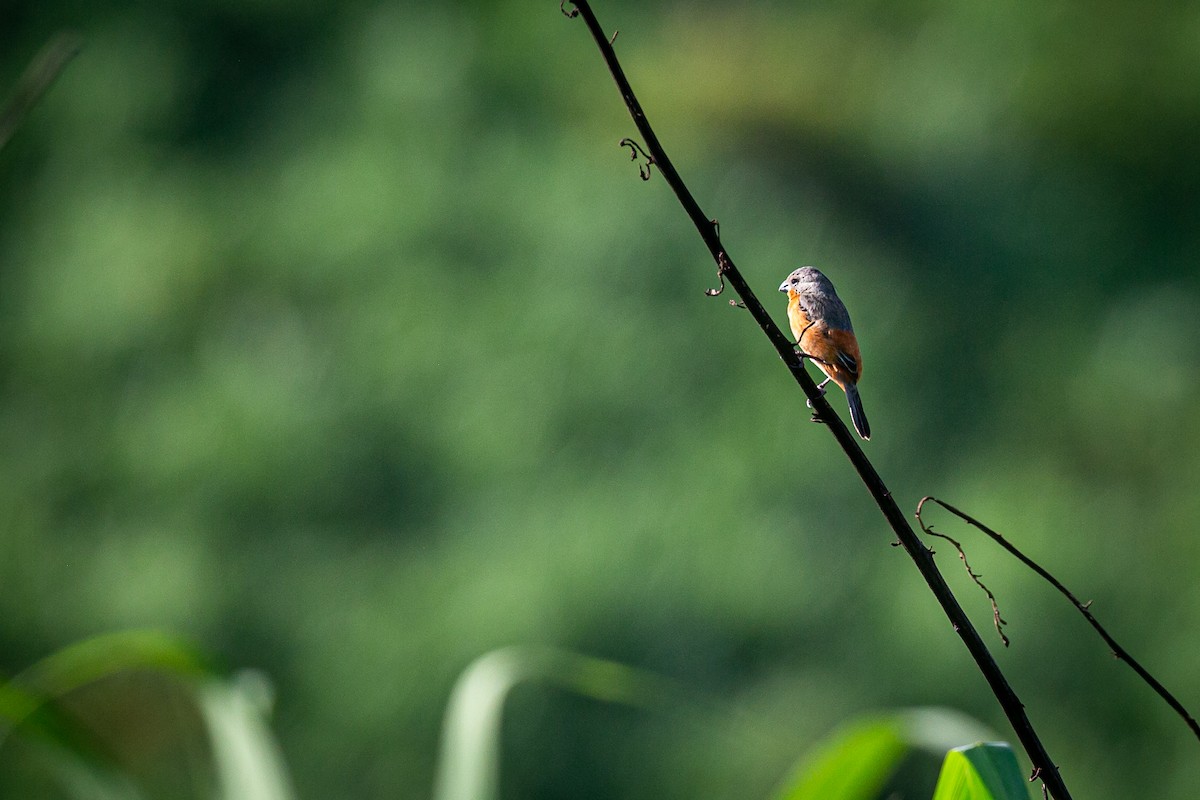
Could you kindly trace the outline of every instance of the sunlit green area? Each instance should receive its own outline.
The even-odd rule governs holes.
[[[10,2],[0,14],[0,96],[56,31],[78,30],[85,44],[0,155],[0,669],[7,678],[75,641],[132,627],[171,631],[230,670],[254,669],[274,686],[273,727],[298,798],[428,798],[434,789],[443,714],[458,675],[480,655],[505,645],[547,645],[618,662],[678,686],[672,703],[633,708],[525,686],[508,698],[500,763],[507,798],[768,798],[813,744],[861,713],[923,705],[955,707],[1015,740],[987,687],[830,435],[809,421],[803,397],[748,314],[702,292],[716,283],[714,265],[659,175],[644,184],[617,141],[636,132],[585,28],[551,3],[69,2]],[[1200,5],[1161,3],[596,3],[659,137],[758,295],[785,324],[780,279],[807,263],[830,276],[853,315],[866,369],[860,388],[874,433],[866,450],[904,509],[934,493],[1000,530],[1070,586],[1121,642],[1195,713],[1200,705],[1200,96]],[[1200,741],[1098,639],[1060,596],[944,513],[928,520],[962,539],[1009,622],[1007,651],[990,629],[991,609],[946,546],[938,561],[986,637],[1076,798],[1194,798],[1200,786]]]

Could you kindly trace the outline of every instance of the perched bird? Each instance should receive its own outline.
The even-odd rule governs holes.
[[[870,429],[857,388],[862,372],[861,355],[848,312],[828,278],[815,268],[807,266],[794,270],[779,287],[779,291],[787,293],[789,299],[787,313],[791,329],[802,354],[812,359],[828,378],[817,387],[822,389],[832,379],[847,395],[852,424],[864,441],[870,438]]]

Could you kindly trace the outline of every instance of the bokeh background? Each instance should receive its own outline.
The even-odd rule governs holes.
[[[643,184],[616,141],[635,132],[582,22],[563,19],[556,2],[38,2],[6,2],[0,12],[0,85],[6,90],[55,30],[78,30],[86,45],[0,156],[0,667],[8,675],[68,643],[108,631],[147,626],[186,636],[224,665],[261,669],[276,687],[275,728],[301,798],[426,798],[431,793],[443,710],[456,676],[481,653],[510,644],[552,645],[623,662],[676,680],[695,699],[657,712],[614,708],[531,688],[515,694],[504,733],[510,797],[765,797],[814,740],[862,711],[928,704],[958,707],[1013,738],[985,685],[829,435],[808,422],[803,398],[748,315],[702,293],[715,282],[713,265],[661,178]],[[865,356],[863,395],[876,437],[865,447],[904,508],[933,493],[988,521],[1062,578],[1186,705],[1200,707],[1200,271],[1200,6],[1185,3],[609,2],[596,5],[658,134],[759,296],[785,320],[777,283],[799,264],[822,266],[852,310]],[[1200,748],[1182,722],[1105,649],[1060,597],[943,515],[933,521],[967,541],[972,561],[1000,598],[1014,644],[998,656],[1077,797],[1194,797],[1200,784]],[[995,649],[987,604],[945,551],[942,567]]]

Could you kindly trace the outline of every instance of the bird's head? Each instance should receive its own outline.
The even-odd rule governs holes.
[[[810,266],[795,269],[779,287],[779,292],[793,292],[799,294],[819,288],[833,289],[830,282],[819,270]]]

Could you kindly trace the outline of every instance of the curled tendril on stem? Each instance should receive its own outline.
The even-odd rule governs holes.
[[[724,275],[731,265],[727,256],[723,251],[718,254],[717,258],[718,262],[717,275],[719,282],[718,288],[711,288],[703,290],[706,296],[715,297],[723,293],[726,287]],[[731,307],[746,309],[747,307],[745,303],[731,298],[728,302]],[[715,219],[710,221],[719,237],[719,224]]]
[[[652,155],[648,154],[638,142],[626,136],[619,142],[619,146],[624,147],[629,147],[631,152],[631,161],[637,161],[644,158],[644,163],[639,164],[639,175],[643,181],[648,181],[651,174],[651,168],[655,162]]]
[[[1042,780],[1041,776],[1042,769],[1038,767],[1034,767],[1028,780],[1029,784]],[[1043,800],[1049,800],[1048,789],[1046,782],[1042,781],[1041,786],[1041,791]],[[934,498],[936,503],[936,498]]]
[[[725,289],[725,281],[723,273],[718,269],[717,277],[718,275],[719,285],[717,288],[708,288],[704,290],[705,296],[714,297],[721,295]]]
[[[922,530],[926,534],[947,540],[957,550],[960,559],[968,575],[972,580],[988,597],[992,610],[994,626],[1005,648],[1010,646],[1010,640],[1004,632],[1003,627],[1008,624],[1001,615],[996,598],[992,592],[981,580],[981,574],[972,570],[960,542],[947,535],[934,531],[932,525],[927,525],[922,518],[922,510],[926,501],[934,499],[927,496],[921,500],[918,504],[915,516]]]
[[[716,297],[723,293],[725,289],[725,280],[724,276],[730,265],[729,259],[725,253],[721,251],[718,255],[717,275],[719,282],[718,288],[714,288],[705,289],[704,294],[710,297]],[[736,301],[730,300],[731,305],[735,305]],[[714,226],[718,223],[713,221]]]
[[[569,12],[565,8],[565,4],[568,0],[560,0],[560,11],[568,18],[574,18],[579,16],[580,12],[578,8],[574,7],[574,3],[572,3],[573,7]]]

